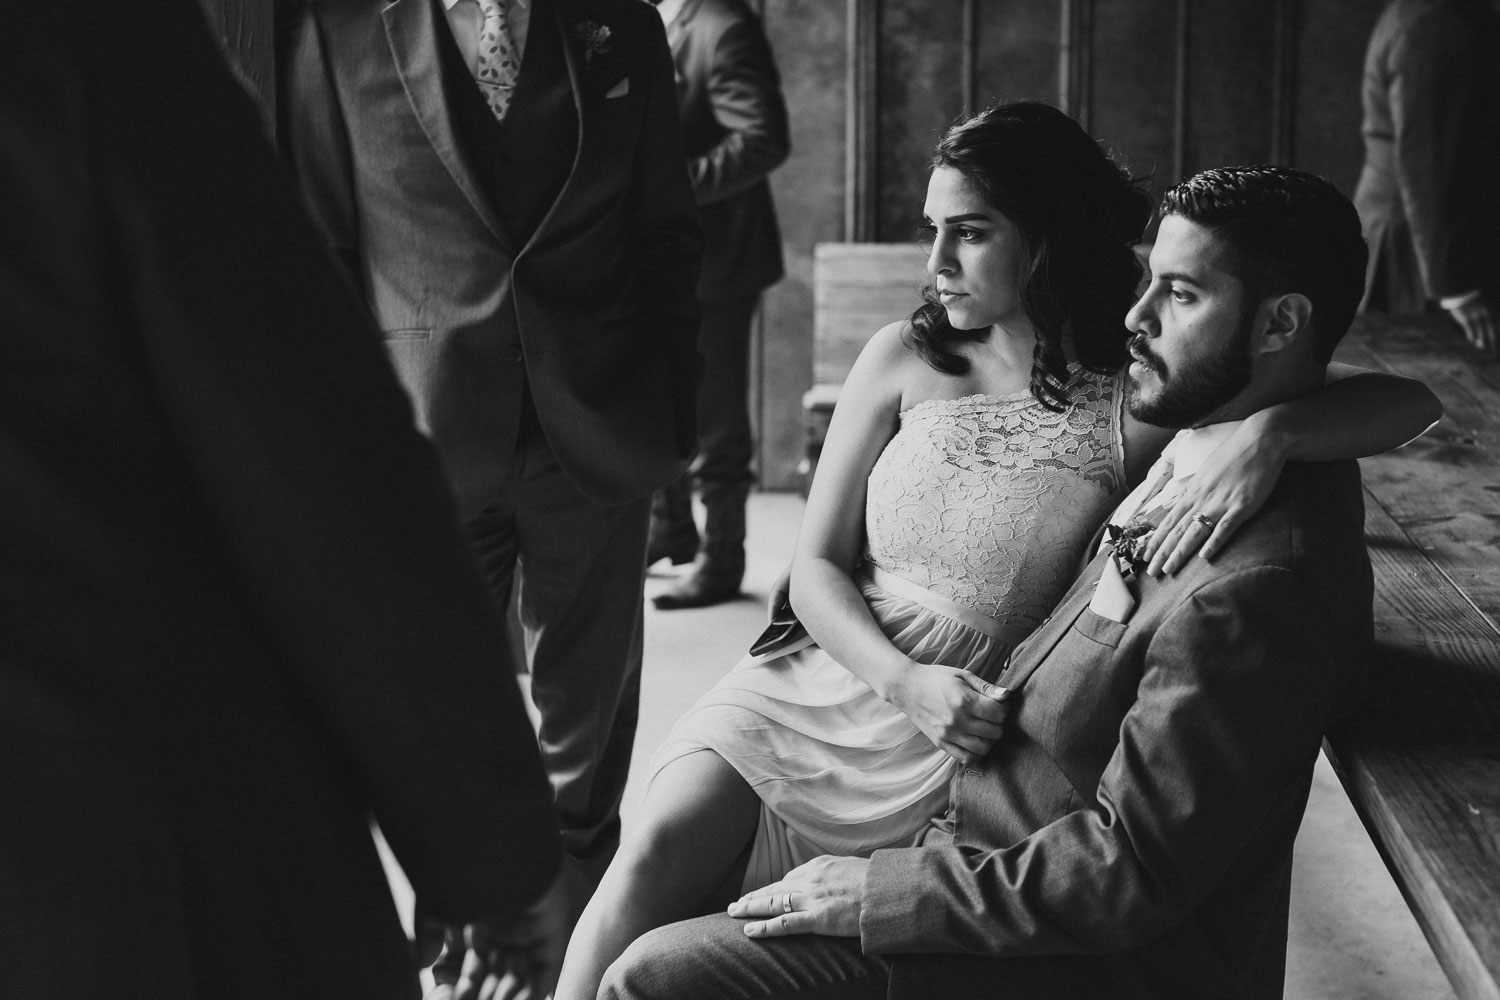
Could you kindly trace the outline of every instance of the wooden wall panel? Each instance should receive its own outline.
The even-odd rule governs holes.
[[[975,111],[991,104],[1025,100],[1038,100],[1062,106],[1065,98],[1060,83],[1061,40],[1064,4],[1055,2],[1030,4],[984,2],[977,0],[975,40]]]
[[[1294,107],[1292,163],[1327,177],[1351,195],[1364,157],[1359,128],[1361,120],[1360,90],[1364,52],[1371,31],[1384,4],[1383,0],[1301,0],[1294,51],[1297,85]]]
[[[754,352],[753,412],[757,417],[758,461],[762,488],[791,489],[801,484],[797,466],[803,450],[801,395],[811,385],[813,305],[813,246],[818,242],[844,239],[844,153],[847,94],[845,89],[847,13],[843,3],[807,3],[796,0],[764,0],[764,25],[778,62],[789,110],[792,149],[788,162],[772,175],[771,183],[782,233],[787,276],[765,294]]]
[[[1194,0],[1186,6],[1186,70],[1183,133],[1183,173],[1190,174],[1210,166],[1264,163],[1272,158],[1276,77],[1275,3],[1245,3],[1241,0]]]
[[[1176,54],[1177,4],[1156,0],[1093,0],[1091,30],[1084,56],[1089,60],[1089,91],[1081,97],[1087,108],[1091,133],[1116,151],[1135,175],[1152,177],[1154,190],[1161,190],[1173,180],[1175,158],[1174,127],[1176,111]]]
[[[960,44],[965,37],[965,0],[882,0],[879,45],[878,97],[879,147],[879,197],[875,239],[884,243],[912,239],[920,217],[932,147],[949,124],[963,111],[966,87],[965,62]]]

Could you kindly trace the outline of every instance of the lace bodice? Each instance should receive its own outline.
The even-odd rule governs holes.
[[[1027,391],[1004,397],[981,396],[925,401],[902,411],[899,429],[870,471],[866,507],[867,557],[876,565],[1008,625],[1034,629],[1050,611],[1071,581],[1084,545],[1124,493],[1125,480],[1120,432],[1121,376],[1097,375],[1074,365],[1070,408],[1062,414],[1045,408]]]

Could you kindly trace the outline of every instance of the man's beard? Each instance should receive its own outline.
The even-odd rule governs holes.
[[[1252,377],[1253,364],[1249,349],[1249,337],[1254,313],[1244,316],[1230,348],[1218,355],[1184,364],[1170,375],[1164,362],[1150,350],[1145,338],[1137,333],[1128,346],[1157,374],[1159,389],[1155,399],[1143,398],[1135,379],[1127,378],[1126,405],[1131,415],[1142,422],[1156,426],[1179,429],[1196,426],[1246,388]]]

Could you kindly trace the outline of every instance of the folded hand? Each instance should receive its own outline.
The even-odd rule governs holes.
[[[968,765],[984,757],[1003,733],[1003,726],[1009,714],[1009,690],[986,682],[970,672],[943,665],[914,663],[891,693],[891,700],[933,744],[963,764]]]
[[[568,922],[568,902],[561,873],[545,894],[519,917],[508,921],[469,924],[462,929],[464,958],[457,982],[452,987],[452,1000],[541,1000],[551,994],[556,984],[567,942]]]

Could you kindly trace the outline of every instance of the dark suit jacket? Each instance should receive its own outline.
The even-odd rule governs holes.
[[[157,998],[410,997],[417,980],[367,824],[374,815],[427,910],[457,921],[517,908],[545,887],[561,855],[533,732],[500,660],[508,647],[465,543],[431,446],[412,430],[410,409],[360,304],[339,278],[190,0],[124,6],[87,0],[63,19],[45,5],[0,5],[0,354],[0,963],[0,995]]]
[[[315,216],[368,298],[421,423],[442,454],[465,518],[482,510],[510,469],[526,391],[530,391],[542,428],[563,469],[586,496],[606,505],[633,500],[671,479],[695,448],[696,331],[699,230],[682,153],[668,49],[656,11],[634,0],[550,0],[551,19],[535,9],[529,33],[560,32],[579,125],[574,168],[534,233],[507,233],[463,149],[443,87],[439,42],[449,30],[433,0],[312,0],[294,31],[284,110],[289,150]],[[579,36],[586,22],[609,28],[607,45],[590,54]]]
[[[1495,177],[1500,150],[1500,19],[1487,0],[1397,0],[1384,10],[1372,34],[1366,54],[1363,85],[1365,164],[1354,196],[1371,250],[1364,308],[1393,312],[1421,312],[1426,302],[1480,288],[1493,299],[1500,291],[1500,185]]]
[[[1351,463],[1289,466],[1267,506],[1211,564],[1195,559],[1174,578],[1138,581],[1139,604],[1125,625],[1101,617],[1087,607],[1107,555],[1096,558],[1044,625],[1018,649],[999,681],[1015,690],[1015,708],[1003,738],[981,767],[963,770],[954,779],[950,835],[937,830],[921,848],[876,852],[867,880],[861,939],[865,950],[896,957],[893,981],[903,996],[1007,997],[1282,998],[1291,854],[1323,732],[1348,709],[1359,691],[1371,636],[1371,576],[1364,548],[1359,473]],[[988,958],[916,957],[931,951]]]
[[[699,297],[707,302],[752,294],[776,282],[784,274],[781,241],[767,176],[786,159],[790,148],[786,108],[780,90],[779,74],[758,18],[742,0],[686,0],[666,29],[675,65],[684,144],[705,238]]]

